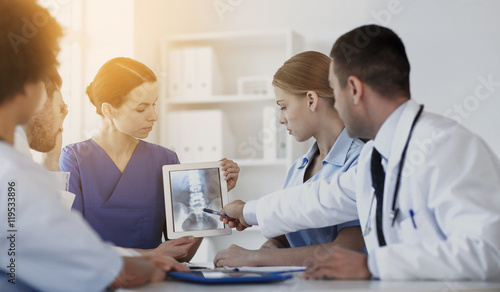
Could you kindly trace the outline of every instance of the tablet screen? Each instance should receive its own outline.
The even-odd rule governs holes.
[[[211,168],[170,171],[170,182],[174,228],[174,232],[181,232],[203,230],[224,229],[224,225],[217,216],[206,213],[202,210],[205,208],[216,210],[222,209],[221,185],[220,184],[221,179],[218,167]]]

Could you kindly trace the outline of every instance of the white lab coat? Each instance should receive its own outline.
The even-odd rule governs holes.
[[[357,167],[336,175],[330,180],[324,180],[287,189],[263,197],[257,201],[256,208],[257,221],[264,235],[269,238],[301,229],[334,225],[359,218],[368,251],[368,266],[373,276],[386,280],[435,279],[443,280],[490,279],[500,279],[500,162],[483,141],[458,124],[440,116],[424,112],[416,125],[408,150],[397,203],[400,210],[394,227],[389,217],[400,159],[411,125],[418,110],[418,104],[410,100],[404,109],[397,125],[386,170],[383,209],[383,228],[387,246],[379,248],[375,219],[376,201],[372,187],[370,166],[373,141],[368,142],[361,152]],[[413,222],[409,210],[414,210]]]
[[[68,211],[57,198],[57,191],[54,187],[55,182],[45,169],[21,154],[4,142],[0,142],[0,227],[0,291],[26,291],[28,285],[42,291],[102,291],[119,275],[123,263],[121,258],[110,245],[103,243],[99,237],[82,218],[78,213]],[[10,272],[9,266],[13,258],[15,262],[15,285],[8,282],[10,278],[6,273]],[[8,182],[15,181],[15,195],[9,196]],[[15,215],[8,216],[8,208],[15,208]],[[15,218],[12,226],[8,225],[8,217]],[[15,240],[8,239],[11,234]],[[14,252],[9,254],[9,249]]]

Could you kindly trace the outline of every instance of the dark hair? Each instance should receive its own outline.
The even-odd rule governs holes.
[[[114,107],[120,107],[126,101],[125,96],[135,88],[145,82],[153,82],[157,81],[156,76],[152,70],[142,63],[132,59],[123,57],[119,57],[107,61],[99,70],[91,84],[87,87],[86,92],[91,102],[96,108],[96,112],[102,116],[101,105],[106,102],[110,104]]]
[[[307,51],[298,54],[292,57],[283,64],[274,75],[272,85],[278,87],[286,92],[297,95],[303,95],[305,96],[308,91],[315,91],[320,97],[329,98],[334,102],[334,97],[332,89],[330,88],[328,78],[330,62],[331,61],[329,57],[321,53],[313,51]]]
[[[62,29],[55,19],[51,16],[48,10],[37,4],[35,0],[0,0],[0,10],[1,14],[0,21],[0,104],[10,100],[14,95],[23,91],[23,88],[26,83],[43,81],[46,80],[48,74],[58,66],[57,55],[60,49],[58,41],[62,34]]]
[[[334,65],[334,71],[339,81],[341,87],[345,88],[349,76],[355,76],[368,85],[376,92],[384,96],[391,97],[398,95],[402,95],[410,98],[410,90],[409,81],[410,65],[406,54],[404,45],[399,37],[390,29],[376,25],[366,25],[357,28],[341,36],[334,44],[330,56],[332,57]]]

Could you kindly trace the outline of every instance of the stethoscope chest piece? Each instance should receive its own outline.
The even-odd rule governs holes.
[[[371,227],[369,226],[368,225],[365,229],[364,233],[362,234],[365,236],[367,236],[371,231]]]
[[[390,226],[394,226],[396,220],[399,212],[399,208],[396,208],[394,211],[393,209],[389,215],[390,218],[392,222],[392,225]]]

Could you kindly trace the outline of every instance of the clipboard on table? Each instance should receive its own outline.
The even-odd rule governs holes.
[[[209,270],[203,271],[196,271],[179,272],[173,271],[168,273],[169,278],[196,283],[211,284],[236,283],[263,283],[284,281],[293,277],[292,275],[286,274],[262,272],[242,271]]]

